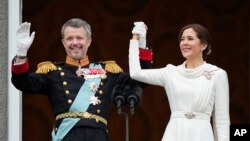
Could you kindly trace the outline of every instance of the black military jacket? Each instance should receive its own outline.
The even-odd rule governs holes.
[[[78,68],[77,66],[69,65],[65,63],[56,63],[55,65],[57,69],[53,71],[49,71],[48,73],[44,74],[34,73],[36,72],[30,73],[27,72],[18,74],[12,72],[12,82],[16,88],[24,92],[31,94],[43,94],[48,96],[50,103],[52,107],[55,118],[58,114],[68,112],[70,107],[76,96],[85,79],[76,75],[76,72]],[[106,119],[108,115],[110,105],[112,101],[111,99],[111,95],[113,87],[118,84],[127,84],[134,83],[134,80],[131,79],[128,73],[121,72],[117,73],[107,72],[107,76],[105,79],[101,79],[101,82],[97,92],[95,94],[102,103],[95,105],[90,104],[87,110],[87,112],[100,116]],[[91,119],[82,119],[74,126],[85,126],[98,127],[102,128],[106,130],[107,126],[100,122],[96,122],[95,120]],[[60,124],[62,120],[57,120],[55,126],[56,129]],[[84,66],[81,68],[88,68],[88,65]],[[105,64],[101,63],[102,66],[105,67]]]

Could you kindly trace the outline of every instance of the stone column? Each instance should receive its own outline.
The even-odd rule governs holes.
[[[3,141],[7,141],[7,133],[8,128],[7,121],[7,117],[8,111],[7,113],[8,93],[8,60],[7,62],[8,58],[8,0],[1,0],[0,3],[0,140]]]

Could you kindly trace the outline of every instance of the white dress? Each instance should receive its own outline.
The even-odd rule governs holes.
[[[139,46],[137,40],[130,40],[129,59],[130,74],[133,79],[153,85],[162,86],[165,90],[169,101],[171,113],[171,117],[163,136],[162,141],[229,141],[229,127],[230,123],[229,114],[229,91],[227,73],[222,69],[210,64],[206,63],[194,69],[185,69],[185,62],[178,66],[176,66],[169,64],[164,68],[156,69],[149,69],[141,70],[139,62]],[[210,121],[211,116],[213,119],[213,131]]]

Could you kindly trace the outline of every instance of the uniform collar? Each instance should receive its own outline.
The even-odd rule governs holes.
[[[89,64],[89,61],[88,56],[86,56],[80,60],[76,60],[72,58],[69,56],[67,56],[66,59],[66,63],[70,65],[79,66],[84,66]]]

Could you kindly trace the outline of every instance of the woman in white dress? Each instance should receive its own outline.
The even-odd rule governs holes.
[[[141,69],[139,59],[139,48],[141,47],[145,48],[146,36],[147,28],[143,22],[136,22],[132,32],[133,36],[130,41],[129,56],[129,60],[130,74],[133,79],[153,85],[162,86],[165,90],[169,101],[171,112],[171,117],[163,136],[162,141],[229,141],[229,128],[230,124],[229,111],[229,90],[227,73],[222,69],[214,65],[208,63],[204,61],[204,57],[211,53],[211,43],[209,34],[206,28],[198,24],[191,24],[186,26],[181,29],[178,37],[180,50],[185,60],[182,64],[176,66],[171,64],[166,65],[166,67],[157,69],[146,69],[148,70]],[[213,122],[211,126],[210,120]]]

